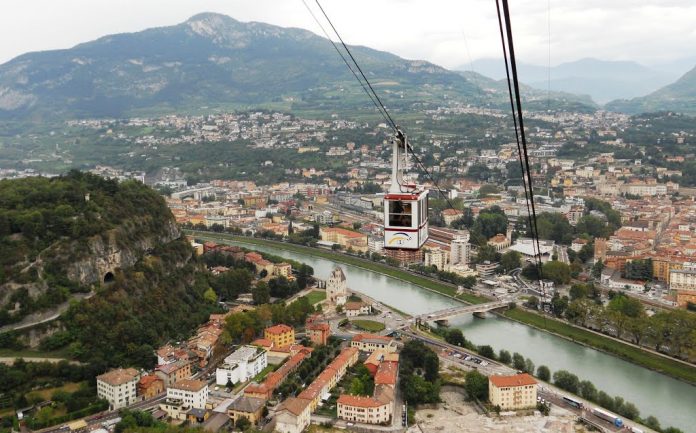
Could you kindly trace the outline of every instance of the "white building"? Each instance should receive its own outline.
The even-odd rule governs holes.
[[[463,264],[468,265],[470,258],[469,240],[470,236],[468,232],[464,235],[459,235],[455,236],[451,242],[450,259],[451,264],[455,265],[459,264]]]
[[[140,378],[139,372],[132,368],[125,369],[119,368],[97,376],[97,388],[98,396],[109,401],[110,405],[110,410],[116,410],[127,406],[134,403],[136,400],[137,385]]]
[[[216,381],[217,385],[226,385],[229,381],[233,384],[246,381],[258,375],[267,365],[267,353],[264,349],[252,346],[242,346],[226,358],[222,364],[216,369]]]
[[[184,379],[170,386],[167,390],[167,399],[172,400],[180,400],[183,404],[193,408],[204,409],[208,396],[208,384],[203,381],[187,379]]]
[[[439,270],[444,270],[449,263],[449,252],[438,247],[426,249],[424,256],[424,263],[426,267],[435,266]]]
[[[345,275],[340,267],[335,267],[326,283],[327,297],[329,301],[338,305],[344,305],[348,296],[348,292],[347,281]]]
[[[290,397],[281,404],[276,412],[276,422],[275,431],[282,433],[300,433],[310,424],[311,410],[310,400]]]
[[[498,406],[503,410],[516,410],[536,407],[537,401],[537,381],[528,374],[524,373],[510,376],[500,376],[494,375],[489,377],[489,400],[492,406]]]

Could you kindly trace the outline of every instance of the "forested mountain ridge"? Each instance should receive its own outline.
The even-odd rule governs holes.
[[[152,356],[151,345],[171,336],[184,334],[204,320],[212,307],[202,298],[208,284],[190,246],[181,236],[171,213],[160,195],[137,181],[119,182],[90,174],[73,171],[65,175],[53,178],[41,177],[0,181],[0,324],[4,331],[12,331],[16,324],[33,324],[64,310],[76,295],[90,293],[91,297],[71,305],[59,320],[43,327],[39,338],[16,335],[0,339],[6,345],[37,345],[40,337],[48,336],[42,344],[48,350],[71,345],[71,356],[86,360],[97,360],[111,364],[114,356],[132,362]],[[110,359],[104,354],[119,348]],[[145,344],[147,350],[138,351]]]

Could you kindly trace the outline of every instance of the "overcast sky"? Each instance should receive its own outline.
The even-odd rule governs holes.
[[[511,4],[513,28],[519,61],[546,65],[549,60],[549,14],[551,37],[551,65],[587,57],[609,60],[633,60],[646,64],[660,63],[696,55],[696,0],[513,0]],[[224,13],[242,21],[260,21],[283,26],[301,27],[320,33],[318,28],[300,0],[0,0],[0,64],[25,52],[69,47],[108,34],[137,31],[150,27],[176,24],[199,12],[209,11]],[[409,59],[424,59],[449,68],[470,64],[470,60],[499,56],[500,48],[494,0],[323,0],[322,4],[347,43],[364,45],[391,52]],[[306,0],[315,9],[314,0]]]

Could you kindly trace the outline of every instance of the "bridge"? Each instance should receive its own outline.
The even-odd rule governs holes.
[[[504,308],[508,308],[509,305],[509,301],[495,301],[489,303],[470,305],[464,305],[446,309],[418,316],[415,318],[417,322],[446,320],[447,319],[456,316],[469,313],[482,313],[493,310]]]

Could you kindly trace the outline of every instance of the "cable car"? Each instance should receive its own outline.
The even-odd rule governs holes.
[[[384,248],[395,250],[419,250],[428,239],[428,190],[413,184],[406,184],[402,177],[408,163],[408,153],[411,149],[406,137],[401,131],[397,130],[397,134],[392,141],[392,163],[391,186],[384,198]]]

